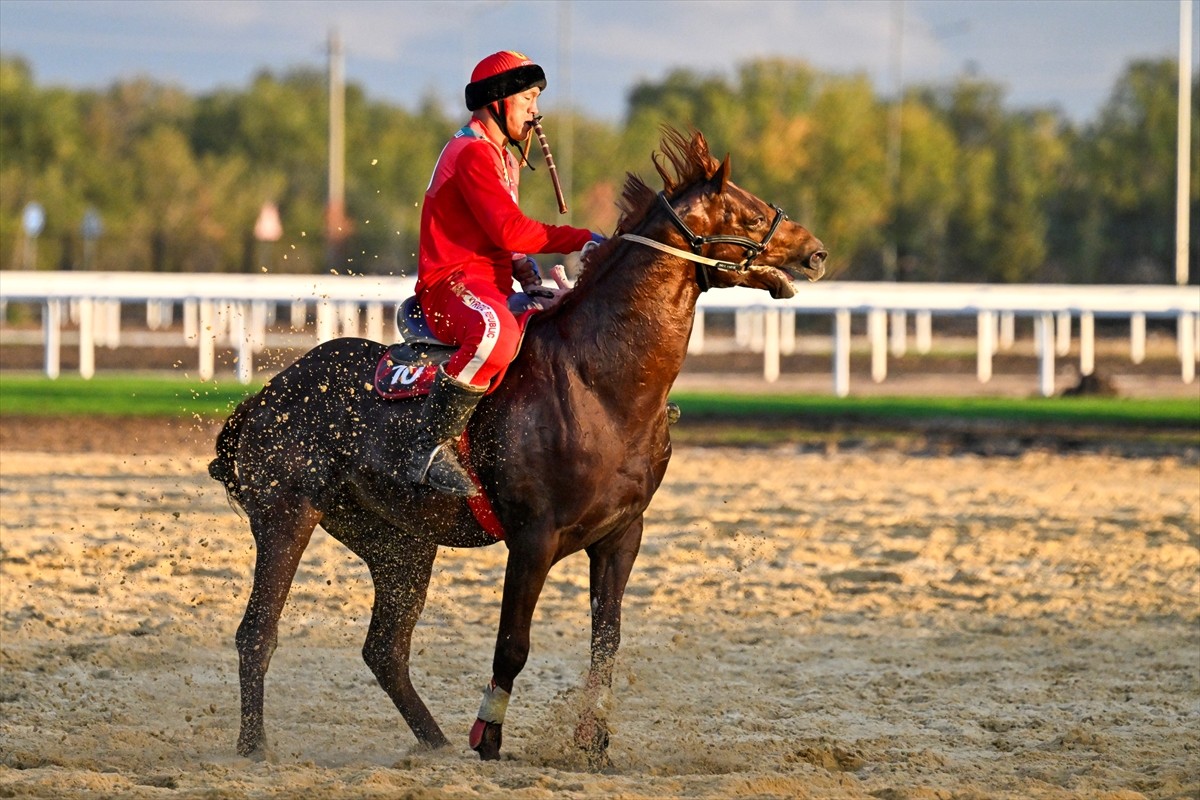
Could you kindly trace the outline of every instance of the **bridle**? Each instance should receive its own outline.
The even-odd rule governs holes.
[[[691,252],[683,251],[649,238],[633,234],[622,234],[620,238],[639,243],[660,251],[674,255],[697,264],[696,277],[702,292],[712,287],[708,268],[738,272],[743,272],[755,266],[754,260],[764,252],[783,221],[788,219],[787,214],[777,205],[769,204],[775,213],[772,223],[761,242],[743,236],[723,235],[704,236],[693,232],[670,204],[663,190],[657,196],[659,202],[666,211],[670,220],[691,247]],[[746,254],[744,260],[738,263],[709,258],[699,254],[702,248],[714,244],[729,244],[743,248]]]

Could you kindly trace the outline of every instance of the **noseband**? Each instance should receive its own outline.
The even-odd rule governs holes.
[[[657,196],[659,202],[666,211],[671,221],[690,246],[691,252],[686,252],[642,236],[630,234],[622,234],[621,238],[640,243],[661,251],[675,255],[697,264],[696,275],[701,292],[712,287],[708,272],[709,268],[742,272],[754,266],[754,260],[765,251],[780,225],[788,216],[779,206],[769,204],[776,214],[764,238],[760,242],[741,236],[723,235],[703,236],[692,231],[671,205],[664,192],[660,191]],[[744,249],[746,256],[741,262],[737,263],[704,257],[699,254],[702,248],[714,244],[730,244]]]

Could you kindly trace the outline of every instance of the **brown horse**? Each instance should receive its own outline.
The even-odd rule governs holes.
[[[621,202],[622,217],[614,238],[587,255],[577,286],[554,308],[534,317],[503,383],[479,405],[470,423],[468,464],[477,474],[505,533],[508,555],[492,675],[470,742],[483,759],[499,758],[504,709],[529,652],[531,617],[549,570],[558,560],[584,549],[590,558],[591,660],[586,687],[590,700],[574,736],[595,764],[607,761],[608,730],[595,711],[596,699],[610,684],[619,642],[622,596],[643,535],[643,514],[663,477],[671,455],[667,395],[682,367],[698,297],[708,287],[747,286],[784,298],[794,294],[793,277],[820,278],[826,254],[820,242],[785,214],[729,182],[729,162],[712,159],[703,136],[666,131],[655,165],[666,187],[657,193],[635,176],[628,176]],[[237,635],[241,694],[240,754],[261,756],[265,748],[264,679],[277,640],[278,622],[300,559],[318,523],[366,562],[376,597],[362,656],[421,744],[436,748],[448,742],[409,679],[411,634],[424,605],[437,548],[494,544],[463,501],[407,482],[398,466],[420,407],[416,401],[384,401],[369,387],[384,345],[360,339],[340,339],[317,346],[240,404],[219,434],[210,473],[246,512],[257,547],[253,586]]]

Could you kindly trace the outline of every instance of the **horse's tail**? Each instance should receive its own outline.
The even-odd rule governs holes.
[[[230,501],[242,505],[241,485],[237,473],[236,455],[242,427],[247,414],[259,395],[255,394],[244,399],[226,421],[217,437],[215,446],[217,457],[207,466],[210,477],[224,485]]]

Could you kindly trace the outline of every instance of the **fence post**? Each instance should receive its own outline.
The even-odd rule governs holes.
[[[1055,359],[1055,325],[1054,316],[1049,313],[1041,313],[1035,319],[1035,335],[1039,357],[1039,385],[1041,396],[1048,397],[1054,395],[1055,371],[1054,363]]]
[[[191,342],[197,338],[198,334],[198,304],[196,300],[184,300],[182,313],[183,321],[183,335],[186,341]]]
[[[1057,317],[1057,334],[1053,344],[1056,351],[1056,355],[1063,356],[1069,355],[1071,335],[1071,313],[1068,311],[1059,311]]]
[[[1144,361],[1146,350],[1146,317],[1144,313],[1136,312],[1131,315],[1130,324],[1130,357],[1133,364],[1140,364]]]
[[[849,393],[851,333],[851,317],[849,309],[838,309],[834,316],[833,336],[834,340],[833,355],[834,390],[837,397],[846,397]]]
[[[95,368],[95,301],[90,298],[84,298],[79,301],[78,311],[79,315],[79,369],[81,377],[88,379],[94,376]]]
[[[44,357],[44,371],[48,378],[57,378],[60,372],[61,321],[62,315],[61,300],[48,299],[43,305]]]
[[[777,381],[780,375],[780,310],[772,309],[764,312],[764,378],[769,384]]]
[[[316,329],[317,339],[320,344],[329,341],[334,338],[334,328],[335,324],[333,303],[326,299],[321,299],[317,301],[316,312]]]
[[[915,342],[917,350],[920,354],[927,354],[931,352],[932,346],[932,313],[929,311],[920,311],[916,313],[915,326]]]
[[[876,383],[880,383],[887,378],[887,312],[881,309],[872,309],[868,314],[868,335],[871,352],[871,370],[872,380]]]
[[[1094,316],[1093,312],[1085,311],[1080,314],[1080,375],[1085,376],[1093,374],[1095,369]]]
[[[238,382],[244,385],[251,383],[253,369],[253,355],[255,335],[255,327],[252,308],[258,304],[242,302],[237,304],[232,308],[233,317],[231,318],[233,338],[237,349],[237,364],[236,371]]]
[[[995,351],[996,321],[994,312],[989,310],[977,312],[977,378],[980,383],[987,383],[991,380],[993,363],[992,358]]]
[[[289,326],[292,330],[297,331],[302,330],[306,327],[307,311],[307,303],[302,300],[296,300],[291,303],[290,308]]]
[[[217,320],[213,301],[209,300],[199,301],[198,316],[198,374],[201,380],[209,380],[214,376],[215,343],[217,332],[215,328]]]
[[[1190,384],[1195,380],[1197,352],[1196,347],[1196,323],[1197,315],[1187,312],[1182,312],[1178,318],[1178,340],[1181,362],[1181,376],[1184,383]]]
[[[347,301],[339,304],[339,320],[340,336],[346,336],[357,337],[359,334],[359,309],[357,301]]]
[[[1013,348],[1015,341],[1015,314],[1012,312],[1001,312],[999,319],[999,329],[998,348],[1006,351]]]

